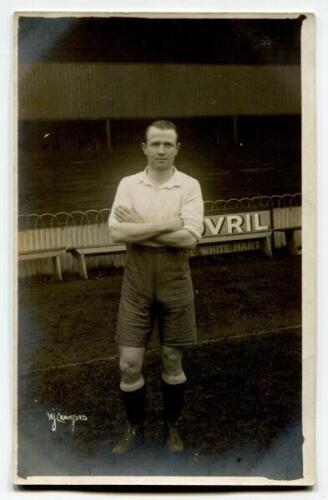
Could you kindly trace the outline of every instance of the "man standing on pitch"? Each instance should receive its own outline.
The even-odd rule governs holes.
[[[116,340],[119,346],[121,379],[120,389],[129,425],[123,438],[113,449],[113,453],[123,454],[144,442],[145,398],[145,383],[142,373],[145,349],[157,317],[163,367],[162,385],[166,447],[173,453],[183,451],[183,442],[178,432],[177,423],[182,411],[186,378],[182,365],[183,348],[196,342],[196,328],[194,306],[194,297],[189,266],[188,249],[194,248],[201,237],[203,222],[203,201],[200,186],[197,180],[177,170],[173,164],[180,147],[177,130],[173,123],[161,120],[152,123],[147,129],[142,149],[148,161],[147,167],[142,172],[123,178],[119,184],[109,219],[109,226],[113,241],[127,243],[127,254],[117,324]]]

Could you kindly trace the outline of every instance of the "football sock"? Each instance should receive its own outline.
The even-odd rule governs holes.
[[[163,415],[164,421],[168,422],[172,424],[176,423],[181,415],[184,404],[184,397],[186,382],[171,384],[167,383],[162,378],[161,385],[163,397]]]
[[[132,390],[127,390],[127,385],[121,383],[120,390],[122,399],[126,413],[128,422],[132,425],[143,425],[145,418],[145,405],[146,393],[144,381],[142,386],[136,389]]]

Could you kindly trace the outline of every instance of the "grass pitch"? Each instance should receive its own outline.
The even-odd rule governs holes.
[[[160,389],[161,364],[155,330],[145,362],[145,375],[147,383],[147,447],[121,459],[114,458],[110,450],[123,431],[125,419],[118,391],[119,379],[118,360],[113,337],[122,276],[119,270],[91,273],[93,279],[86,282],[74,279],[62,283],[36,280],[20,284],[19,301],[18,467],[20,476],[45,475],[96,475],[263,476],[275,479],[294,479],[302,476],[301,373],[301,258],[281,255],[270,261],[260,256],[248,254],[194,259],[191,264],[196,297],[199,343],[185,353],[184,365],[188,378],[186,405],[180,426],[187,450],[179,457],[169,457],[161,445],[162,405]],[[87,418],[75,422],[74,431],[71,420],[60,423],[52,430],[53,422],[51,414],[81,415]]]

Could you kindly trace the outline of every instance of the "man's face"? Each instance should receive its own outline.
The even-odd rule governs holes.
[[[177,133],[172,129],[159,129],[155,127],[149,127],[147,134],[147,142],[142,144],[142,148],[148,160],[148,165],[154,169],[162,171],[171,168],[174,163],[174,160],[179,150],[180,145],[177,141]]]

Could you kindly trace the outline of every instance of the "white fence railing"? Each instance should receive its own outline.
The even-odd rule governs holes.
[[[19,252],[48,249],[60,247],[77,247],[95,245],[107,245],[112,244],[107,224],[109,209],[98,211],[94,210],[85,212],[79,212],[52,214],[34,214],[22,215],[19,222],[20,228],[18,235],[18,246]],[[273,228],[278,229],[301,226],[301,206],[294,204],[295,197],[300,195],[295,195],[287,200],[289,206],[271,207]],[[39,274],[53,274],[51,260],[34,260],[19,262],[19,277],[29,277]],[[88,267],[109,266],[124,266],[125,254],[113,254],[102,256],[88,257]],[[240,209],[255,210],[259,205],[251,207],[244,197],[242,205],[240,200],[235,200],[235,206],[229,203],[222,207],[223,199],[215,202],[204,202],[208,213],[217,213],[223,210]],[[63,254],[62,259],[62,271],[78,272],[76,260],[69,254]],[[279,232],[274,234],[274,247],[279,248],[286,245],[285,234]],[[301,246],[301,231],[297,231],[296,245]],[[267,201],[259,206],[268,207]],[[209,203],[213,203],[209,210]],[[266,201],[268,197],[263,197]],[[285,195],[290,197],[293,195]]]
[[[111,244],[110,234],[106,223],[101,223],[89,225],[41,228],[37,229],[28,229],[19,231],[18,240],[19,252],[48,249],[59,247],[77,247],[93,245],[107,245]],[[19,263],[19,277],[29,277],[38,274],[49,274],[53,273],[52,263],[48,260],[35,260],[31,261],[24,261]],[[114,265],[119,266],[124,265],[124,255],[114,254],[111,256],[89,257],[89,265],[93,267]],[[62,265],[62,271],[78,272],[77,261],[68,253],[63,255],[61,259]]]
[[[302,226],[302,206],[293,206],[292,207],[276,208],[272,208],[273,229],[284,229]],[[285,233],[281,232],[274,233],[274,238],[273,242],[275,248],[280,248],[286,245],[286,238]],[[301,248],[302,245],[302,234],[301,230],[296,230],[296,245]]]

